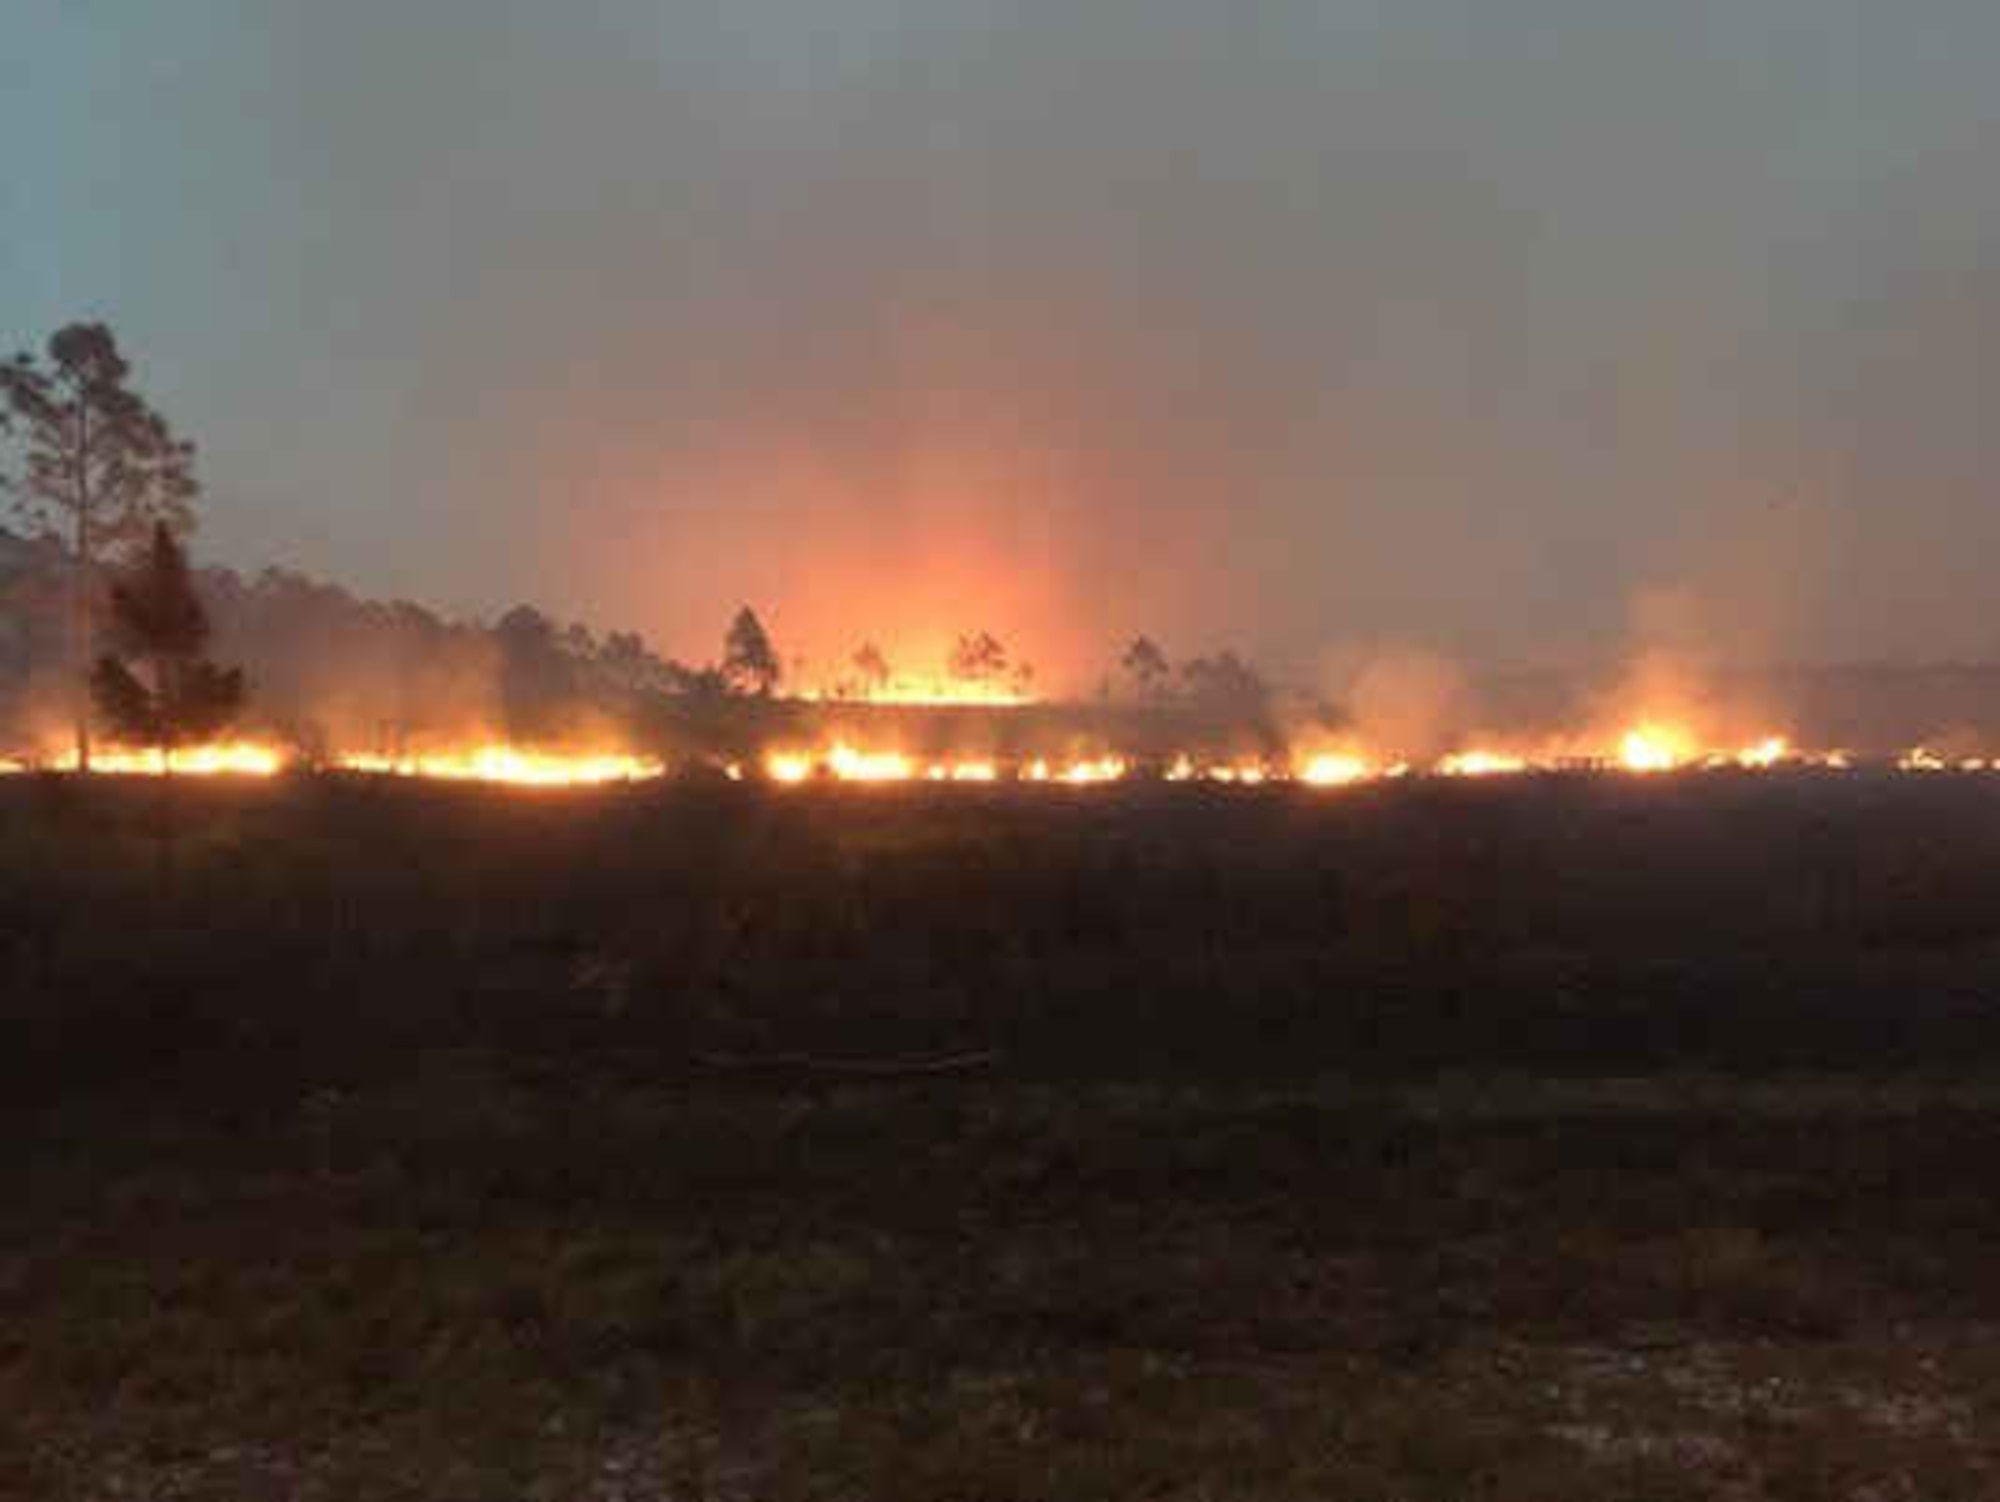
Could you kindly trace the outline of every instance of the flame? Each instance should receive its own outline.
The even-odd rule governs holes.
[[[897,782],[909,780],[913,773],[912,763],[908,757],[898,752],[862,752],[842,743],[835,746],[827,755],[826,764],[830,773],[843,782]]]
[[[1366,780],[1374,775],[1372,765],[1362,757],[1349,753],[1321,753],[1308,759],[1299,770],[1299,779],[1309,785],[1319,787],[1344,786]]]
[[[772,752],[765,759],[765,772],[775,782],[788,785],[802,783],[812,776],[816,764],[812,756],[795,753]]]
[[[1479,749],[1472,749],[1447,755],[1438,762],[1435,769],[1439,775],[1450,777],[1479,777],[1520,773],[1529,769],[1530,763],[1524,758],[1513,754]]]
[[[996,781],[999,774],[997,765],[990,761],[964,761],[932,764],[927,774],[930,780],[960,783],[990,783]]]
[[[1286,773],[1262,761],[1239,761],[1231,763],[1211,764],[1202,770],[1201,775],[1205,780],[1226,785],[1260,786],[1268,782],[1286,780]]]
[[[1121,780],[1127,773],[1127,763],[1114,755],[1092,760],[1076,761],[1068,764],[1060,772],[1059,781],[1074,786],[1093,785]]]
[[[472,781],[536,787],[586,786],[654,779],[666,774],[663,762],[620,752],[566,753],[521,749],[500,742],[458,749],[426,751],[398,757],[361,753],[343,756],[337,764],[344,770],[361,773],[453,781]]]
[[[275,746],[251,740],[183,745],[170,750],[109,745],[93,747],[90,769],[93,774],[124,776],[156,776],[160,775],[272,777],[289,764],[287,753]],[[19,773],[34,770],[76,772],[80,766],[74,746],[41,758],[0,760],[0,773]]]
[[[1746,769],[1768,769],[1790,758],[1791,752],[1787,739],[1777,736],[1770,736],[1737,753],[1735,759],[1737,765]]]
[[[1288,763],[1251,759],[1206,759],[1197,750],[1182,750],[1148,774],[1163,781],[1253,787],[1272,783],[1327,789],[1408,776],[1481,777],[1559,770],[1622,774],[1765,772],[1780,768],[1849,771],[1858,759],[1846,750],[1800,750],[1787,736],[1773,732],[1737,744],[1700,737],[1670,716],[1639,719],[1612,736],[1553,738],[1533,749],[1474,744],[1422,763],[1386,756],[1390,748],[1343,742]],[[1003,760],[990,756],[926,756],[842,739],[814,747],[773,749],[755,763],[715,760],[712,770],[736,782],[761,772],[772,782],[789,786],[821,777],[842,783],[893,784],[918,781],[987,786],[1006,781],[1088,788],[1132,778],[1134,765],[1115,749],[1064,759]],[[435,748],[397,755],[347,752],[329,765],[350,773],[536,787],[588,786],[659,779],[669,771],[663,760],[620,750],[543,750],[494,741]],[[108,775],[273,776],[297,762],[296,753],[278,744],[248,738],[183,746],[171,752],[109,744],[95,750],[91,771]],[[1922,744],[1874,764],[1910,773],[2000,774],[2000,756],[1977,748],[1950,757]],[[73,747],[0,758],[0,774],[77,769]]]
[[[1680,730],[1648,722],[1627,731],[1619,743],[1616,761],[1624,770],[1637,773],[1653,773],[1675,770],[1690,759],[1688,737]]]
[[[897,751],[861,750],[843,741],[819,752],[784,751],[767,754],[764,765],[767,776],[779,784],[793,785],[805,782],[820,773],[841,782],[864,783],[885,783],[909,781],[917,775],[916,765],[909,756]],[[934,780],[944,780],[936,766],[924,773]]]

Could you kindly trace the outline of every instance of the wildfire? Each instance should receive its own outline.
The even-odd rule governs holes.
[[[1349,753],[1322,753],[1309,758],[1299,770],[1299,779],[1309,785],[1319,787],[1343,786],[1367,780],[1374,775],[1374,768],[1367,760]]]
[[[398,757],[361,753],[345,756],[337,763],[343,770],[368,774],[455,781],[483,782],[536,787],[588,786],[653,779],[665,775],[666,767],[661,761],[620,752],[568,753],[531,750],[495,743],[448,751],[426,751]]]
[[[925,775],[932,781],[963,783],[990,783],[998,780],[999,772],[997,765],[990,761],[970,761],[950,763],[934,763]]]
[[[1617,763],[1626,770],[1637,773],[1653,773],[1671,771],[1685,764],[1691,757],[1686,737],[1676,730],[1648,723],[1628,731],[1618,744]]]
[[[1771,736],[1737,753],[1734,759],[1736,765],[1748,769],[1762,770],[1775,766],[1790,758],[1791,752],[1787,741],[1783,737]]]
[[[1435,769],[1439,775],[1450,777],[1476,777],[1514,774],[1529,770],[1530,764],[1525,758],[1507,753],[1477,749],[1449,754],[1440,760]]]
[[[178,746],[169,751],[158,748],[137,748],[114,745],[93,747],[89,769],[95,774],[122,776],[157,776],[161,775],[270,777],[285,769],[289,760],[284,750],[250,740]],[[80,766],[74,746],[44,758],[0,760],[0,772],[18,773],[36,770],[74,773]]]
[[[894,751],[863,751],[841,741],[822,753],[774,752],[765,758],[765,771],[773,781],[787,785],[805,782],[820,772],[842,782],[867,783],[904,782],[916,775],[915,763],[903,753]]]
[[[1859,763],[1847,750],[1801,750],[1783,735],[1767,734],[1738,743],[1709,739],[1670,719],[1656,717],[1596,736],[1549,739],[1532,748],[1475,743],[1423,763],[1389,758],[1375,748],[1348,743],[1303,754],[1292,763],[1244,757],[1207,758],[1185,750],[1144,773],[1167,783],[1198,783],[1249,788],[1267,785],[1330,789],[1405,777],[1476,778],[1560,771],[1621,775],[1761,773],[1781,769],[1847,771]],[[1001,759],[991,755],[934,755],[840,739],[826,745],[773,749],[758,762],[714,762],[713,770],[735,782],[758,778],[785,786],[819,779],[846,784],[898,784],[1103,786],[1138,776],[1126,755],[1108,749],[1062,758]],[[423,749],[404,754],[345,753],[325,764],[338,771],[376,776],[536,787],[586,787],[660,779],[669,771],[663,759],[620,750],[535,749],[496,741]],[[95,749],[90,770],[112,776],[271,777],[300,762],[296,752],[278,743],[245,738],[162,750],[110,744]],[[1873,764],[1907,773],[2000,774],[2000,756],[1982,752],[1949,756],[1922,744]],[[0,774],[78,769],[73,747],[0,759]]]
[[[1119,757],[1109,756],[1098,759],[1072,762],[1061,769],[1058,780],[1066,784],[1076,786],[1100,784],[1120,780],[1127,774],[1127,764]]]
[[[897,752],[860,752],[842,743],[834,747],[827,757],[827,764],[831,773],[842,782],[898,782],[908,780],[913,774],[913,764],[907,756]]]
[[[1206,772],[1206,779],[1216,783],[1252,786],[1261,785],[1270,779],[1270,772],[1260,764],[1251,763],[1238,765],[1221,765],[1210,767]]]

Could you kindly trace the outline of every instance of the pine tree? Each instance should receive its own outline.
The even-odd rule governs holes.
[[[100,657],[90,680],[98,712],[118,736],[132,743],[157,749],[169,770],[174,747],[213,736],[239,716],[246,692],[241,670],[220,668],[203,655],[211,630],[183,551],[165,522],[156,524],[147,553],[111,591],[113,638],[121,654]],[[125,657],[138,661],[145,672],[143,678],[128,666]]]
[[[739,610],[726,636],[722,674],[729,687],[738,692],[753,692],[767,696],[774,690],[782,675],[782,665],[770,638],[753,610],[746,605]]]
[[[162,523],[183,534],[193,526],[192,503],[198,493],[192,446],[178,438],[157,411],[129,383],[130,371],[111,330],[102,324],[73,324],[58,331],[47,341],[46,362],[24,353],[0,364],[0,432],[8,435],[19,465],[0,475],[0,488],[19,519],[58,531],[71,554],[71,655],[80,688],[91,677],[99,566],[142,546],[151,526]],[[75,745],[81,768],[89,769],[88,705],[78,698]]]

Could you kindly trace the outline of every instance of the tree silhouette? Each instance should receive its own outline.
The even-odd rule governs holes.
[[[203,656],[211,632],[207,613],[194,587],[184,553],[165,522],[156,523],[150,548],[111,591],[112,638],[121,655],[102,655],[90,681],[98,710],[120,738],[159,750],[168,770],[175,746],[212,736],[237,718],[245,695],[241,670],[220,668]],[[137,660],[147,670],[142,678],[126,665],[125,655]]]
[[[874,697],[887,688],[891,679],[891,668],[886,656],[872,640],[863,643],[850,660],[857,674],[863,697]]]
[[[1008,655],[1004,646],[991,633],[981,631],[960,635],[953,648],[948,663],[950,676],[968,682],[985,683],[1002,678],[1007,671]]]
[[[729,688],[736,692],[754,692],[767,696],[773,691],[782,676],[782,665],[770,638],[753,610],[746,605],[736,615],[726,636],[722,676]]]
[[[504,614],[494,629],[500,660],[499,688],[502,714],[508,736],[517,741],[537,742],[558,736],[572,710],[577,663],[565,650],[565,639],[552,620],[532,606],[518,605]]]
[[[46,364],[24,351],[0,365],[0,409],[7,414],[6,433],[18,455],[18,467],[0,478],[17,518],[60,533],[71,552],[72,657],[80,682],[91,670],[97,568],[101,560],[118,560],[143,543],[148,528],[156,524],[184,534],[193,527],[192,503],[198,492],[191,445],[176,438],[164,419],[127,383],[130,371],[108,326],[78,323],[59,330],[46,341]],[[89,709],[80,696],[75,718],[78,765],[89,768]]]
[[[1147,636],[1142,634],[1133,641],[1121,658],[1121,666],[1134,681],[1142,697],[1155,698],[1160,696],[1171,673],[1170,664],[1162,650]]]
[[[1198,708],[1212,712],[1239,715],[1261,715],[1268,706],[1268,691],[1262,679],[1253,668],[1233,651],[1225,650],[1212,657],[1195,658],[1184,664],[1181,671],[1190,698]]]

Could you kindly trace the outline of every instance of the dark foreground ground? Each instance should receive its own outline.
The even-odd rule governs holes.
[[[0,787],[0,1498],[1098,1498],[1994,1498],[2000,1477],[2000,780],[1703,778],[1351,790],[635,790],[557,797],[323,782],[174,790],[19,781]]]

